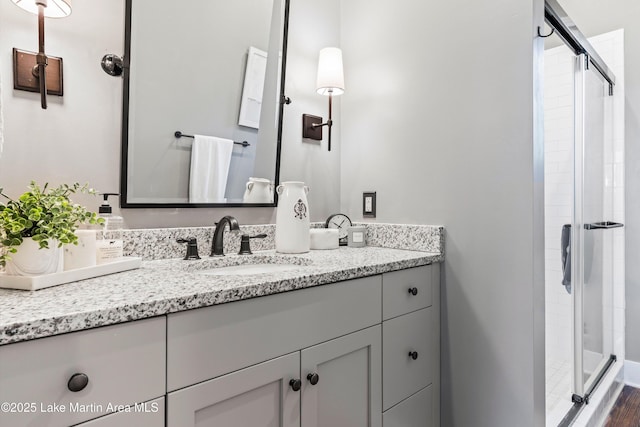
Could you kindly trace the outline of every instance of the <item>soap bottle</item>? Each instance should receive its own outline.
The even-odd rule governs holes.
[[[124,227],[124,222],[123,217],[112,214],[112,208],[109,203],[108,197],[114,195],[118,195],[118,193],[102,193],[103,198],[103,202],[99,209],[99,217],[104,219],[103,229],[97,233],[96,250],[96,258],[97,264],[102,264],[115,261],[123,257],[123,235],[122,231]]]

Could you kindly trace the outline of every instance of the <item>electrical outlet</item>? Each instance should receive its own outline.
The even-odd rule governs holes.
[[[376,192],[363,192],[363,217],[368,218],[376,218]]]

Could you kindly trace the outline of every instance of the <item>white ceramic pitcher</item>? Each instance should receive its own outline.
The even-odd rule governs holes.
[[[243,198],[243,203],[273,203],[273,183],[268,179],[262,178],[250,177],[248,182],[246,184],[246,189]]]
[[[284,182],[276,188],[279,197],[276,218],[276,230],[275,241],[276,251],[282,253],[304,253],[309,251],[310,245],[310,221],[307,196],[309,189],[303,182],[288,181],[290,182]]]

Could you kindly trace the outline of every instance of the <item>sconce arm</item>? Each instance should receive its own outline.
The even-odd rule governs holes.
[[[330,118],[327,122],[318,124],[319,123],[314,123],[310,125],[315,128],[326,126],[332,127],[332,121]]]
[[[46,2],[38,2],[38,31],[39,51],[36,57],[36,62],[37,64],[34,68],[33,73],[36,74],[36,67],[37,69],[37,74],[39,81],[39,87],[41,98],[41,109],[47,109],[47,102],[46,95],[47,91],[46,80],[46,68],[48,61],[45,51],[45,45],[44,12],[44,7],[46,6]]]

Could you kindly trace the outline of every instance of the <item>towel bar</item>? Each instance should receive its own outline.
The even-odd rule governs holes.
[[[586,224],[585,223],[584,228],[587,230],[601,229],[605,229],[620,228],[624,226],[624,224],[615,222],[608,221],[604,221],[602,222],[598,222]]]
[[[187,137],[185,138],[194,138],[194,135],[190,135],[184,134],[180,131],[176,131],[173,135],[177,138]],[[250,144],[246,141],[239,142],[235,141],[233,143],[237,145],[241,145],[244,147],[250,146]]]

